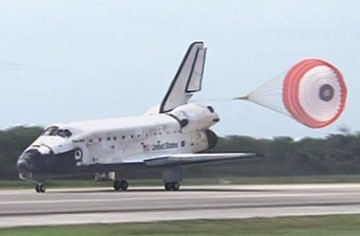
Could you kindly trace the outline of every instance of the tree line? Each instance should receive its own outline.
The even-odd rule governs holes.
[[[258,139],[253,137],[232,135],[233,136],[220,137],[217,146],[208,152],[249,152],[256,153],[259,157],[252,160],[244,160],[225,162],[220,165],[213,163],[189,166],[184,167],[184,175],[187,177],[216,177],[239,176],[276,176],[309,175],[344,174],[360,174],[360,132],[352,133],[346,130],[342,130],[335,134],[331,134],[322,138],[314,138],[308,137],[296,140],[290,137],[276,137],[269,139]],[[0,179],[18,179],[18,174],[16,168],[16,163],[17,159],[25,148],[29,145],[41,134],[42,127],[14,127],[4,130],[0,130]],[[146,171],[141,170],[137,172],[133,173],[134,178],[140,178],[159,177],[159,171],[154,170]]]

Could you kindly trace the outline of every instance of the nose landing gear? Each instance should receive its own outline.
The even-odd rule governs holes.
[[[40,182],[38,182],[35,187],[36,192],[39,193],[44,193],[46,191],[46,187],[45,184],[44,184]]]

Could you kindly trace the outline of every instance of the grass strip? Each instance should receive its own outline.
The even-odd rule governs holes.
[[[360,215],[331,215],[328,216],[290,217],[264,218],[258,218],[230,220],[205,220],[177,221],[146,223],[108,224],[75,225],[71,226],[24,227],[16,228],[0,229],[0,235],[15,236],[25,235],[28,236],[46,236],[50,235],[55,236],[98,236],[147,235],[158,236],[183,235],[226,235],[230,236],[235,235],[245,235],[268,236],[277,235],[300,236],[326,236],[333,236],[337,235],[348,236],[356,236],[360,235]]]

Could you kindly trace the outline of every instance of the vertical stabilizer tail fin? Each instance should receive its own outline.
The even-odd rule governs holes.
[[[197,92],[201,90],[202,79],[204,71],[205,62],[206,54],[206,49],[203,42],[196,42],[192,43],[188,49],[182,62],[160,106],[160,113],[168,112],[181,105],[186,104],[191,97],[193,93]]]

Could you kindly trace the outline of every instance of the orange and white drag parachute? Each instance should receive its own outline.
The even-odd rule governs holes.
[[[328,62],[321,59],[304,59],[293,66],[283,75],[267,82],[257,88],[246,96],[235,98],[236,99],[247,100],[271,109],[290,116],[299,122],[311,128],[319,128],[327,126],[334,122],[341,114],[345,107],[347,91],[343,76],[337,67]]]

